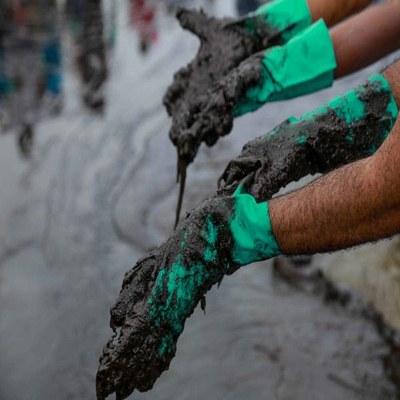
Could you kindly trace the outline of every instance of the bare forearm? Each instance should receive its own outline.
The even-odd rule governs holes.
[[[390,1],[369,7],[373,0],[307,0],[313,23],[322,17],[328,26],[332,28],[330,32],[336,58],[337,66],[335,73],[335,79],[348,75],[377,61],[387,55],[400,48],[400,0]]]
[[[341,249],[387,237],[400,232],[400,117],[389,136],[378,151],[372,156],[336,170],[298,191],[270,201],[269,207],[273,231],[282,251],[286,254],[314,253]],[[400,106],[400,60],[383,73],[391,86],[396,101]]]
[[[392,171],[380,171],[377,167],[373,156],[366,159],[339,169],[323,177],[312,184],[297,192],[272,200],[269,207],[273,230],[278,243],[285,254],[309,254],[336,250],[387,237],[396,233],[400,232],[400,208],[399,197],[397,193],[400,181],[397,177],[393,180]]]
[[[394,1],[371,7],[338,25],[331,30],[331,36],[335,51],[337,63],[337,68],[335,72],[335,79],[352,73],[378,60],[388,54],[400,48],[400,1]]]
[[[312,17],[313,22],[319,19],[323,18],[328,26],[332,26],[348,17],[353,14],[360,11],[372,3],[372,0],[307,0],[308,6],[310,10]]]

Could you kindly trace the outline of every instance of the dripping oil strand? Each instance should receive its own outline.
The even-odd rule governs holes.
[[[180,219],[181,210],[185,188],[186,179],[187,165],[186,161],[178,155],[177,177],[179,184],[179,194],[177,206],[176,211],[176,215],[174,229],[176,229]]]
[[[184,194],[185,189],[186,177],[187,165],[185,161],[178,155],[178,166],[177,173],[179,185],[179,193],[177,206],[176,211],[176,215],[174,228],[175,230],[179,222],[180,218],[181,211]]]

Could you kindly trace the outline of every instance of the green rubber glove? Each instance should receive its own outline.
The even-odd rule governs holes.
[[[120,328],[104,349],[97,376],[97,399],[104,399],[115,391],[118,399],[124,399],[130,395],[135,388],[141,391],[149,390],[163,371],[167,369],[175,354],[177,341],[184,328],[185,322],[210,288],[214,285],[220,283],[224,276],[232,274],[241,266],[278,255],[280,251],[272,231],[267,202],[257,204],[252,196],[243,192],[241,187],[233,196],[213,198],[204,202],[186,217],[167,241],[138,262],[134,268],[126,274],[118,300],[111,310],[111,328]]]
[[[247,191],[259,201],[268,200],[284,186],[305,176],[329,171],[373,154],[382,144],[392,129],[398,116],[398,108],[389,84],[383,75],[377,74],[370,77],[364,84],[349,91],[299,118],[290,117],[270,132],[247,143],[238,157],[230,161],[218,183],[220,194],[231,195],[239,185],[245,185]]]
[[[239,96],[233,111],[234,116],[239,116],[251,111],[255,111],[267,102],[287,99],[311,93],[322,89],[331,86],[333,82],[336,65],[335,53],[328,29],[324,21],[320,20],[282,46],[277,46],[268,50],[259,57],[261,73],[257,84],[245,89]]]
[[[386,129],[382,129],[380,137],[375,139],[375,143],[370,150],[370,154],[373,154],[382,143],[391,130],[398,115],[398,108],[389,83],[382,74],[374,74],[368,78],[365,84],[352,89],[310,112],[305,113],[300,118],[291,117],[288,119],[291,123],[300,124],[306,121],[315,121],[328,116],[331,112],[338,118],[342,119],[348,124],[348,128],[352,131],[352,127],[356,124],[365,124],[368,117],[372,120],[372,116],[381,121],[386,121],[390,122]],[[346,139],[350,142],[354,139],[350,132]],[[376,102],[380,104],[373,104]]]
[[[239,24],[250,33],[255,35],[262,36],[267,32],[270,37],[273,31],[281,43],[285,43],[297,34],[312,24],[312,19],[306,0],[275,0],[261,6],[254,12],[250,13],[242,19],[231,25]]]
[[[273,235],[267,202],[257,203],[253,196],[246,193],[243,186],[239,186],[233,195],[236,199],[235,212],[229,223],[232,234],[234,245],[232,253],[232,258],[236,264],[241,266],[249,264],[253,262],[271,258],[281,254],[278,243]]]
[[[169,134],[171,140],[177,148],[178,158],[178,176],[182,183],[185,179],[187,165],[193,161],[202,142],[210,146],[214,145],[219,137],[229,133],[233,125],[233,109],[237,99],[236,94],[250,87],[258,82],[262,72],[261,64],[264,52],[273,46],[282,45],[311,25],[312,20],[306,0],[274,0],[261,7],[255,12],[239,19],[209,17],[205,13],[181,9],[177,13],[177,18],[183,28],[195,34],[200,41],[200,47],[195,57],[190,63],[175,74],[173,82],[166,91],[163,101],[168,113],[172,118],[172,124]],[[181,184],[181,194],[185,184]]]

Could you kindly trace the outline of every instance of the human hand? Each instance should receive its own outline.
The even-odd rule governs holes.
[[[193,161],[202,142],[212,147],[219,137],[229,133],[232,128],[234,117],[256,110],[266,102],[285,99],[312,92],[330,85],[333,80],[333,71],[336,65],[333,49],[328,30],[323,21],[319,21],[284,45],[261,51],[250,56],[209,88],[205,93],[199,94],[183,104],[178,117],[170,131],[171,138],[177,147],[179,158],[184,161],[186,165]],[[316,59],[320,59],[319,64],[311,61]]]
[[[213,198],[204,202],[183,221],[167,242],[139,261],[125,276],[119,298],[111,310],[111,326],[115,331],[115,335],[104,348],[97,376],[97,398],[104,399],[115,391],[119,400],[125,399],[136,389],[143,391],[150,390],[161,373],[169,368],[171,360],[175,356],[177,341],[184,328],[185,322],[210,288],[215,284],[220,283],[223,277],[233,273],[242,265],[272,257],[280,253],[278,246],[273,236],[266,203],[257,204],[251,196],[238,191],[234,196]]]
[[[239,19],[220,19],[209,17],[203,12],[190,11],[182,9],[177,12],[177,17],[182,27],[194,33],[200,40],[200,48],[194,60],[175,74],[173,82],[168,89],[164,97],[164,103],[168,112],[172,117],[172,126],[170,132],[170,137],[173,143],[179,147],[179,137],[185,136],[196,120],[196,115],[210,101],[216,101],[210,97],[210,90],[249,57],[254,54],[273,46],[285,43],[312,23],[306,0],[276,0],[260,7],[257,11]],[[219,133],[213,135],[198,133],[205,137],[199,141],[204,141],[210,145],[214,144],[217,137],[230,132],[232,125],[232,117],[229,122],[225,122]],[[181,150],[180,153],[190,162],[193,155]],[[211,131],[219,125],[207,129]]]
[[[373,154],[381,145],[393,127],[398,114],[398,109],[389,84],[382,75],[378,74],[370,77],[365,84],[349,91],[299,118],[291,117],[268,133],[247,143],[238,157],[230,161],[218,182],[220,195],[231,195],[240,184],[245,186],[247,191],[259,201],[266,201],[281,189],[291,182],[296,181],[309,174],[324,173],[341,166]]]

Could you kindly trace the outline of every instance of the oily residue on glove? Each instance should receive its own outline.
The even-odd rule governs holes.
[[[243,183],[248,191],[259,201],[268,200],[278,191],[290,183],[310,174],[324,173],[373,154],[381,145],[394,125],[398,111],[391,92],[384,85],[378,76],[372,76],[364,86],[349,92],[343,97],[337,99],[297,120],[290,118],[278,126],[270,133],[247,143],[238,157],[230,162],[219,180],[219,195],[229,195],[235,191],[239,183]],[[348,108],[347,101],[352,104],[352,110]]]
[[[205,202],[185,219],[166,243],[153,251],[126,274],[119,298],[111,310],[111,326],[116,333],[104,348],[96,380],[97,398],[102,399],[115,392],[118,400],[127,398],[135,388],[141,391],[149,390],[163,371],[167,370],[176,350],[176,342],[184,326],[185,321],[213,284],[219,283],[225,274],[234,272],[236,268],[230,257],[233,245],[227,222],[233,210],[232,197],[224,201],[215,198]],[[180,10],[177,15],[182,27],[191,31],[199,37],[201,44],[197,56],[191,63],[176,74],[173,83],[165,95],[164,103],[173,120],[170,136],[178,151],[178,177],[185,176],[187,165],[193,160],[202,141],[211,146],[223,135],[229,133],[233,122],[232,109],[239,82],[249,78],[256,80],[260,73],[259,60],[254,69],[247,67],[246,71],[238,70],[231,79],[226,79],[222,86],[210,94],[211,88],[248,57],[271,44],[280,42],[279,34],[272,29],[259,35],[246,32],[241,26],[241,21],[219,20],[209,17],[203,12]],[[184,288],[177,287],[177,276],[180,283],[185,282]],[[181,184],[181,198],[185,188]],[[177,220],[179,216],[180,205],[178,205]]]
[[[135,389],[141,391],[150,390],[161,373],[169,368],[170,363],[175,354],[177,341],[184,328],[185,322],[210,288],[221,281],[224,275],[233,273],[237,268],[231,258],[233,243],[227,222],[235,212],[235,199],[230,196],[224,199],[216,198],[206,201],[183,221],[167,242],[139,261],[125,276],[119,298],[111,310],[111,319],[110,324],[116,334],[105,347],[102,354],[96,380],[97,397],[100,400],[115,392],[118,400],[126,399]]]
[[[260,61],[255,62],[253,70],[248,65],[245,72],[238,67],[241,62],[250,56],[269,46],[281,43],[281,35],[278,30],[270,26],[260,17],[252,17],[252,30],[245,27],[245,20],[219,19],[207,16],[203,11],[192,11],[181,9],[177,13],[177,17],[182,27],[194,33],[200,39],[200,47],[194,60],[175,74],[173,82],[164,96],[164,104],[169,114],[172,118],[172,126],[169,134],[172,141],[177,148],[179,169],[178,180],[183,176],[183,172],[196,156],[200,144],[204,142],[209,146],[214,145],[220,136],[226,135],[231,131],[233,124],[233,118],[232,111],[237,94],[241,91],[241,86],[247,86],[250,82],[245,85],[243,75],[255,83],[260,75]],[[184,188],[181,184],[179,205],[181,204]],[[230,79],[224,80],[230,72],[234,75]],[[177,213],[179,219],[179,209]]]

